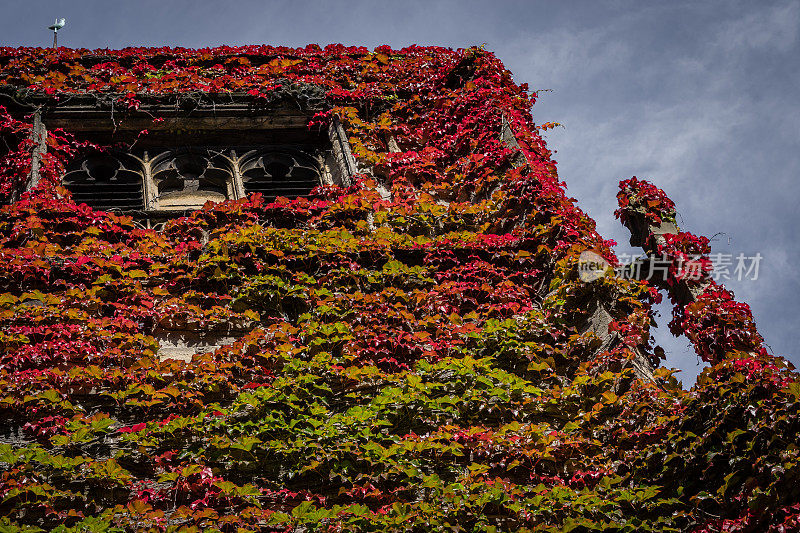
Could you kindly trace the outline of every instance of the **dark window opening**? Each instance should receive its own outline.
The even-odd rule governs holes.
[[[130,113],[123,121],[117,121],[105,110],[77,102],[46,108],[41,115],[46,128],[63,128],[82,140],[105,146],[130,146],[130,151],[94,153],[69,166],[61,182],[72,194],[74,201],[87,204],[95,209],[128,212],[150,228],[152,223],[187,214],[207,203],[243,198],[252,193],[260,193],[268,203],[282,196],[291,199],[308,196],[319,185],[350,185],[352,176],[358,171],[341,124],[335,118],[328,127],[308,127],[317,109],[276,108],[268,110],[254,109],[248,98],[240,101],[234,96],[230,102],[199,107],[187,115],[185,111],[153,103],[149,112]],[[165,119],[154,124],[152,116],[160,114]],[[150,134],[140,135],[145,128]]]
[[[119,211],[140,210],[144,208],[144,192],[142,176],[138,170],[139,164],[135,159],[126,155],[94,154],[69,168],[63,179],[63,184],[72,194],[75,203],[85,203],[94,209],[110,211]]]
[[[245,192],[249,194],[256,192],[261,193],[267,201],[273,201],[280,196],[291,199],[299,197],[307,197],[313,188],[321,183],[321,165],[319,160],[304,152],[284,150],[265,150],[247,153],[242,161],[241,170],[243,184]]]

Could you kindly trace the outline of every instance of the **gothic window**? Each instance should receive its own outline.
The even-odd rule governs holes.
[[[85,203],[96,209],[111,211],[141,210],[144,206],[144,194],[143,177],[141,173],[141,161],[132,156],[124,154],[100,154],[93,154],[69,168],[62,181],[64,186],[71,192],[76,203]]]
[[[357,171],[345,131],[335,118],[328,127],[309,128],[309,123],[318,109],[286,106],[269,109],[255,109],[250,101],[232,97],[230,102],[199,106],[188,113],[179,108],[160,107],[154,103],[151,110],[126,115],[122,121],[101,108],[78,101],[42,110],[40,124],[43,129],[61,128],[74,134],[79,138],[103,146],[132,146],[127,152],[110,151],[91,154],[69,166],[62,181],[77,203],[85,203],[95,209],[121,212],[133,215],[147,225],[200,208],[208,201],[215,202],[241,198],[259,192],[269,203],[282,196],[291,199],[307,196],[318,185],[350,185],[352,177]],[[167,117],[155,125],[152,117],[157,112]],[[151,132],[144,137],[139,134],[144,128]],[[34,184],[37,173],[33,170],[30,181]]]
[[[151,210],[158,211],[182,211],[201,208],[207,201],[218,202],[260,192],[268,203],[281,196],[291,199],[307,196],[314,187],[324,183],[334,183],[335,172],[328,167],[323,155],[312,149],[303,150],[284,146],[258,149],[190,148],[162,151],[153,157],[148,150],[138,154],[93,154],[70,167],[63,180],[63,185],[71,191],[76,202],[85,203],[96,209],[123,211]]]
[[[307,195],[310,190],[321,183],[320,162],[308,154],[295,150],[283,149],[281,150],[263,150],[250,152],[243,157],[240,169],[244,189],[247,194],[258,192],[264,195],[266,201],[273,201],[279,196],[293,198]]]
[[[223,154],[209,149],[184,149],[162,153],[150,161],[150,171],[154,188],[153,208],[160,210],[182,210],[202,207],[206,201],[218,202],[235,197],[233,186],[233,162]]]

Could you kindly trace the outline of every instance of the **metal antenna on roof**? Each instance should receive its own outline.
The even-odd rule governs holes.
[[[57,48],[57,31],[65,26],[65,18],[56,18],[55,23],[47,28],[54,32],[53,48]]]

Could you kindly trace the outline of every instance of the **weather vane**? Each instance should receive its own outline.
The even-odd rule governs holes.
[[[53,25],[49,26],[48,29],[52,30],[54,34],[53,44],[53,48],[57,48],[57,31],[65,26],[65,18],[57,18]]]

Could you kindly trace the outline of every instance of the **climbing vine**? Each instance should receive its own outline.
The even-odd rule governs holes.
[[[168,222],[162,230],[141,229],[133,218],[76,205],[59,182],[65,166],[87,150],[103,150],[68,132],[49,132],[38,186],[0,209],[0,521],[5,529],[37,531],[790,531],[798,526],[798,406],[800,390],[794,371],[762,350],[748,311],[729,294],[711,289],[678,313],[674,330],[686,333],[713,364],[691,391],[682,390],[669,370],[657,368],[650,379],[637,378],[632,363],[642,357],[656,361],[649,332],[657,286],[611,276],[585,283],[578,278],[577,259],[587,249],[615,262],[612,247],[566,193],[530,111],[536,94],[515,83],[497,58],[482,49],[318,47],[299,49],[262,46],[204,49],[53,50],[0,48],[0,132],[6,142],[0,173],[0,191],[8,201],[26,185],[31,168],[30,111],[77,100],[115,112],[115,120],[145,116],[160,124],[159,108],[209,106],[235,93],[248,99],[255,113],[288,103],[324,108],[308,122],[312,129],[339,117],[362,172],[351,187],[320,186],[307,198],[267,202],[258,195],[212,205]],[[186,361],[161,357],[158,331],[226,334],[236,340]],[[637,181],[620,208],[639,210],[651,222],[674,221],[674,205],[658,188]],[[663,253],[707,253],[707,241],[682,233],[663,244]],[[614,344],[586,326],[596,301],[609,309]],[[501,141],[504,119],[514,132],[516,145]]]

